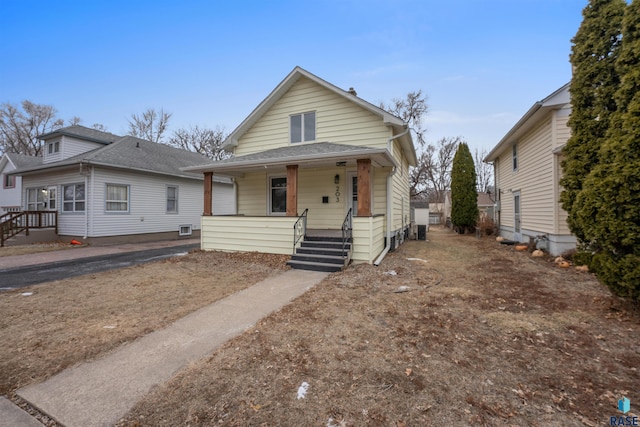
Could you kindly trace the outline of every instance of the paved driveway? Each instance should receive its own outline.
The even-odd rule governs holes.
[[[73,277],[81,275],[127,267],[133,265],[146,263],[176,256],[185,255],[190,251],[199,247],[197,242],[184,245],[170,246],[126,252],[120,252],[88,257],[77,257],[72,259],[60,260],[34,265],[20,266],[9,268],[0,268],[0,291],[15,289],[45,282]],[[60,251],[62,252],[76,251],[74,250]]]

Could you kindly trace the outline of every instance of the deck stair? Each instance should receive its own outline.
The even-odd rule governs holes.
[[[352,249],[352,238],[343,244],[343,240],[341,236],[332,236],[325,232],[324,235],[306,235],[300,245],[296,250],[287,264],[296,269],[331,272],[340,271],[346,267],[351,259]]]

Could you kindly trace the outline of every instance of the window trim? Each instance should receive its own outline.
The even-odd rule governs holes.
[[[165,188],[165,213],[170,214],[178,214],[179,212],[179,186],[177,185],[166,185]],[[175,188],[175,210],[171,211],[168,208],[169,196],[168,192],[169,188]]]
[[[517,145],[519,144],[515,143],[512,146],[512,170],[513,172],[517,172],[519,167],[519,151]]]
[[[272,179],[279,179],[284,178],[286,183],[287,175],[285,174],[269,174],[267,177],[267,201],[268,199],[267,208],[267,216],[286,216],[286,196],[287,198],[286,189],[285,185],[285,210],[282,212],[272,212],[272,191],[274,187],[272,185]]]
[[[61,210],[62,213],[84,213],[87,208],[87,187],[84,188],[84,199],[80,200],[75,198],[76,190],[76,186],[80,185],[85,186],[84,182],[78,182],[74,183],[69,183],[60,185],[62,189],[61,194],[62,197]],[[74,189],[74,196],[73,200],[65,200],[65,188],[73,185]],[[76,205],[79,201],[84,203],[84,207],[82,210],[76,209]],[[65,205],[68,203],[73,203],[73,210],[67,210]]]
[[[317,140],[317,111],[315,110],[298,113],[289,115],[289,144],[300,144],[314,142]],[[309,114],[313,114],[313,130],[314,132],[313,139],[307,140],[305,138],[305,116]],[[300,132],[300,141],[293,141],[292,128],[292,122],[293,118],[299,116],[301,121]]]
[[[116,183],[105,183],[104,202],[104,214],[130,214],[130,204],[131,200],[130,191],[130,185],[126,184]],[[120,187],[125,187],[127,191],[126,192],[126,200],[111,200],[107,199],[108,189],[109,186]],[[126,203],[126,210],[112,210],[108,209],[108,203]]]
[[[3,186],[3,188],[7,189],[11,189],[16,187],[16,177],[15,175],[7,174],[2,174]]]

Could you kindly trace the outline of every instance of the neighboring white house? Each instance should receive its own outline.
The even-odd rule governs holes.
[[[183,236],[199,235],[201,214],[212,209],[213,213],[222,215],[235,213],[235,200],[232,179],[218,177],[213,183],[216,195],[210,208],[202,206],[202,174],[184,172],[180,168],[210,162],[208,158],[196,153],[128,136],[123,137],[79,126],[70,126],[40,136],[44,143],[43,156],[34,158],[32,164],[18,167],[11,172],[17,179],[22,177],[20,205],[23,210],[52,210],[58,212],[58,235],[90,242],[135,241],[177,238]]]
[[[37,165],[39,161],[38,157],[29,156],[13,153],[5,153],[0,160],[0,175],[2,182],[0,189],[0,215],[10,212],[16,212],[21,210],[22,204],[22,177],[9,174],[16,169]]]
[[[342,226],[353,230],[353,262],[377,263],[408,236],[410,223],[409,167],[416,165],[416,155],[408,126],[399,118],[359,98],[353,89],[343,90],[297,66],[229,136],[223,147],[234,154],[233,158],[206,165],[184,169],[208,175],[234,177],[237,184],[238,216],[212,217],[206,212],[202,219],[202,249],[248,251],[289,254],[297,247],[296,234],[309,236],[314,231],[320,234],[340,236]],[[303,257],[297,252],[293,261]],[[205,201],[210,192],[205,188]]]
[[[571,112],[569,88],[568,83],[541,101],[535,103],[529,110],[489,153],[484,160],[494,165],[497,208],[496,216],[498,221],[500,234],[509,239],[524,241],[541,236],[550,253],[556,255],[575,247],[576,239],[571,233],[566,222],[567,215],[561,206],[559,198],[561,190],[559,183],[561,173],[562,149],[570,135],[570,130],[567,126],[567,121]]]

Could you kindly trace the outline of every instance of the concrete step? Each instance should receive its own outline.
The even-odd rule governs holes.
[[[286,263],[294,269],[309,270],[313,271],[328,272],[334,272],[341,271],[343,266],[335,264],[318,262],[306,261],[301,261],[291,260]]]

